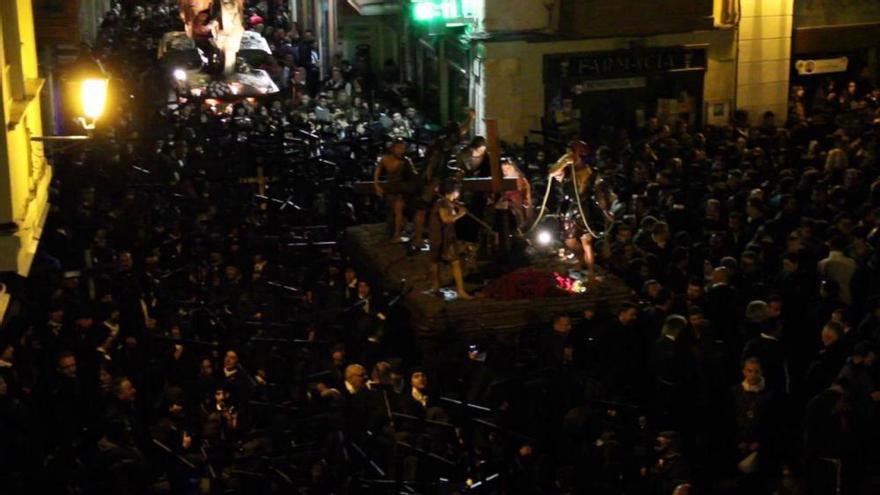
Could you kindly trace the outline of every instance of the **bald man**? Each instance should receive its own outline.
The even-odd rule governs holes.
[[[375,434],[381,432],[382,424],[388,420],[384,407],[382,396],[375,391],[371,391],[366,385],[368,377],[366,369],[361,364],[351,364],[345,368],[345,385],[344,402],[346,429],[347,433],[352,438],[361,440],[365,439],[368,430]]]
[[[349,394],[354,395],[366,390],[366,384],[368,376],[365,368],[359,364],[350,364],[345,369],[345,388]]]

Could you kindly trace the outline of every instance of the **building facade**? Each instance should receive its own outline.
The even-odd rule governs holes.
[[[791,84],[805,87],[808,104],[827,95],[831,83],[841,92],[849,82],[856,82],[862,92],[867,85],[876,85],[880,61],[880,0],[799,0],[794,3],[793,16],[792,51],[790,69]]]
[[[48,193],[52,170],[44,157],[42,146],[30,138],[43,135],[41,97],[46,80],[39,75],[32,5],[30,0],[10,0],[0,2],[0,28],[2,32],[2,48],[0,52],[0,65],[6,69],[2,73],[1,105],[5,128],[0,134],[0,154],[2,161],[0,168],[0,272],[11,272],[26,276],[29,272],[48,210]]]
[[[480,75],[476,90],[476,108],[482,117],[496,118],[502,139],[515,142],[530,134],[536,138],[550,130],[563,134],[594,135],[602,125],[639,126],[653,116],[666,123],[681,119],[696,127],[729,116],[736,96],[737,42],[735,22],[712,1],[639,2],[638,9],[632,3],[597,0],[551,2],[520,0],[525,14],[519,23],[510,18],[498,1],[487,0],[479,32],[474,36],[475,56]]]
[[[476,109],[479,119],[496,118],[502,139],[514,142],[551,128],[589,134],[603,123],[626,126],[639,125],[652,116],[662,121],[684,120],[695,127],[727,123],[738,109],[754,124],[771,111],[781,125],[786,114],[790,88],[797,76],[794,66],[799,55],[817,53],[822,47],[839,46],[865,45],[857,58],[868,60],[870,47],[878,38],[868,26],[853,28],[851,24],[880,15],[880,0],[642,0],[627,2],[608,0],[411,0],[402,9],[390,1],[344,0],[348,4],[371,5],[373,15],[346,18],[342,36],[346,57],[351,59],[356,45],[369,45],[374,55],[400,63],[402,78],[414,84],[431,116],[441,121],[459,118],[469,106]],[[828,45],[822,37],[836,39]]]

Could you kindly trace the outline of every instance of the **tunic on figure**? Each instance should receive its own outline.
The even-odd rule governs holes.
[[[445,209],[450,216],[456,213],[457,207],[444,197],[436,201],[433,206],[431,211],[429,223],[430,257],[431,262],[438,263],[441,261],[450,262],[458,260],[458,252],[457,239],[455,229],[455,223],[444,223],[440,215],[441,209]]]

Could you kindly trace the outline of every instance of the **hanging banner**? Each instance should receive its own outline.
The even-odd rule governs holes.
[[[795,67],[799,75],[806,75],[823,74],[841,72],[846,72],[848,67],[848,58],[845,56],[835,58],[808,60],[796,60]]]

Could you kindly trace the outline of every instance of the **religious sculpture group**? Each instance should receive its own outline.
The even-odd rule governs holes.
[[[186,34],[196,42],[197,46],[204,48],[211,48],[222,54],[224,74],[228,76],[235,72],[236,57],[241,45],[241,40],[244,34],[244,8],[245,0],[179,0],[180,15],[185,27]]]

